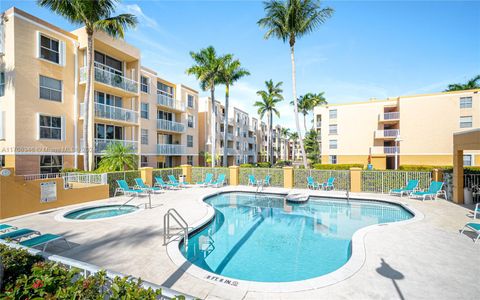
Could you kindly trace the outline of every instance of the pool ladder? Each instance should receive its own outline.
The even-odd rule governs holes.
[[[170,231],[171,230],[170,225],[170,220],[171,218],[179,225],[182,230],[182,232],[184,240],[185,249],[188,249],[188,228],[189,230],[188,224],[182,216],[173,208],[170,208],[164,216],[164,245],[167,245],[167,242],[170,237],[175,235],[177,234],[171,234]]]

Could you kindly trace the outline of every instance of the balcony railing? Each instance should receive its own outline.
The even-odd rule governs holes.
[[[232,148],[227,148],[227,155],[236,155],[237,153],[236,149]],[[224,151],[224,148],[220,148],[220,155],[223,155]]]
[[[247,137],[247,142],[253,144],[256,142],[256,138],[254,137]]]
[[[400,131],[397,129],[389,129],[385,130],[376,130],[375,133],[375,138],[394,138],[400,135]]]
[[[162,130],[176,132],[181,133],[185,132],[185,125],[181,123],[177,122],[170,121],[161,119],[157,119],[157,129]]]
[[[172,144],[157,144],[157,153],[160,155],[185,155],[186,153],[186,148],[184,145]]]
[[[167,107],[172,109],[180,111],[185,112],[185,103],[182,102],[175,99],[168,95],[164,94],[157,94],[157,104],[161,106]]]
[[[102,64],[95,62],[94,65],[94,77],[95,81],[114,87],[133,93],[138,93],[138,82],[118,74],[113,71],[114,69]],[[85,66],[80,68],[80,82],[86,82],[87,76],[87,67]]]
[[[138,148],[138,141],[128,140],[103,139],[95,138],[94,142],[95,144],[95,153],[99,153],[105,151],[108,146],[109,145],[115,143],[119,143],[126,147],[130,148],[132,152],[137,152]]]
[[[99,103],[95,103],[94,112],[95,110],[95,117],[126,122],[133,123],[138,123],[139,114],[136,111],[123,108]],[[80,103],[80,114],[83,118],[85,115],[85,107],[84,103]]]
[[[380,115],[380,120],[384,121],[399,120],[400,118],[400,112],[387,112],[389,113],[384,113]]]
[[[375,147],[371,147],[371,154],[382,154],[393,155],[396,153],[400,153],[400,147],[390,146],[373,146]]]
[[[233,140],[234,138],[234,137],[233,133],[227,133],[227,139],[229,140]]]

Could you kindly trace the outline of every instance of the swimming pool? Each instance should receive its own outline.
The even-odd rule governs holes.
[[[352,253],[351,240],[354,233],[358,230],[369,225],[394,222],[410,219],[414,216],[401,206],[384,202],[356,200],[348,202],[344,199],[322,198],[311,197],[306,204],[285,203],[283,196],[265,194],[256,196],[252,194],[235,192],[216,195],[204,200],[215,209],[215,216],[212,221],[189,237],[188,250],[180,243],[180,250],[186,259],[202,269],[226,277],[243,280],[265,282],[289,282],[309,279],[327,274],[340,268],[348,261]]]
[[[129,205],[120,206],[122,205],[107,205],[105,206],[98,206],[85,208],[72,211],[65,214],[64,218],[70,219],[81,220],[90,220],[95,219],[108,218],[122,215],[134,212],[139,209],[135,206]]]

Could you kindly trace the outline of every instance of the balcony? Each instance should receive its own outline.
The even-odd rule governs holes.
[[[94,112],[95,110],[95,117],[129,123],[138,123],[139,115],[136,111],[123,108],[99,103],[95,103]],[[83,119],[85,115],[85,104],[81,102],[80,107],[80,115]]]
[[[158,94],[157,95],[157,104],[164,107],[178,111],[185,112],[186,110],[185,103],[177,100],[168,95],[160,93]]]
[[[256,138],[254,137],[247,137],[247,142],[251,144],[255,144],[256,142]]]
[[[96,62],[94,64],[94,80],[103,84],[123,90],[132,93],[138,93],[138,82],[121,75],[117,74],[118,71],[114,69],[100,63]],[[80,68],[80,83],[85,83],[87,78],[87,67],[85,66]]]
[[[170,156],[177,155],[184,155],[187,153],[186,148],[187,147],[183,145],[173,144],[157,144],[157,154],[162,155]]]
[[[236,155],[237,153],[236,149],[232,148],[227,148],[227,155]],[[220,148],[220,150],[219,154],[222,155],[223,155],[224,151],[224,148]]]
[[[375,138],[378,139],[394,139],[398,136],[400,135],[400,131],[397,129],[389,129],[385,130],[376,130],[375,133]]]
[[[373,155],[384,155],[382,154],[389,155],[393,155],[396,153],[394,152],[400,153],[400,147],[390,146],[372,146],[374,147],[370,147],[370,153]]]
[[[232,133],[227,133],[227,140],[233,140],[234,138],[234,134]]]
[[[379,122],[396,122],[400,120],[400,112],[387,112],[389,113],[384,113],[379,115]]]
[[[137,152],[138,148],[138,141],[128,140],[122,140],[106,139],[102,139],[96,138],[94,139],[95,149],[95,153],[97,153],[104,152],[108,146],[109,145],[115,143],[119,143],[126,147],[130,148],[133,152]]]
[[[181,133],[185,132],[185,125],[181,123],[165,120],[161,119],[157,119],[157,129],[160,130],[174,132]]]

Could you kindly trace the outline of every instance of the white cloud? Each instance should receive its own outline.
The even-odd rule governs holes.
[[[139,5],[135,4],[128,4],[118,3],[117,7],[117,11],[121,13],[129,13],[134,15],[138,17],[139,24],[143,24],[147,26],[152,28],[157,29],[159,28],[158,24],[154,19],[149,17],[144,13]]]

